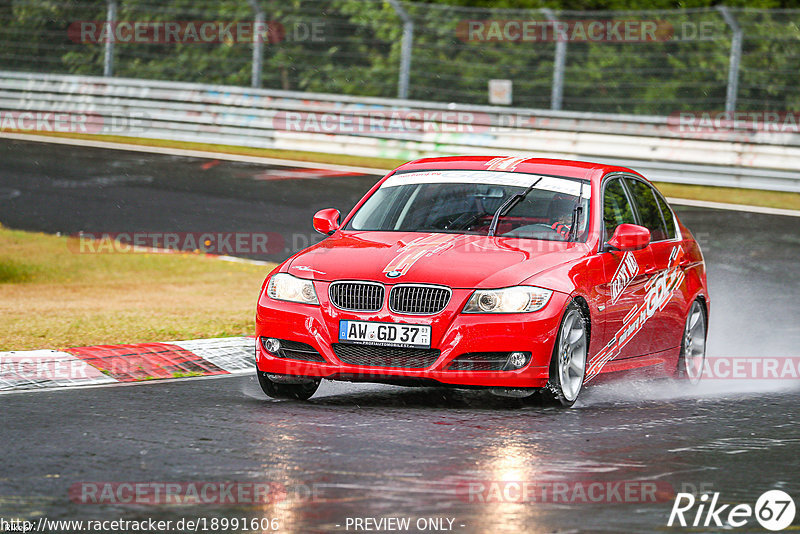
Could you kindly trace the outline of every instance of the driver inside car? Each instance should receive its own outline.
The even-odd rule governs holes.
[[[548,212],[548,218],[551,222],[551,228],[562,236],[565,240],[568,239],[573,221],[573,216],[576,204],[574,199],[569,197],[557,196],[551,200]]]

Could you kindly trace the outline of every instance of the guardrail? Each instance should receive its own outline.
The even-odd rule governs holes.
[[[0,71],[0,130],[42,131],[69,131],[146,138],[402,159],[455,154],[503,154],[590,160],[630,166],[656,181],[800,192],[800,135],[734,127],[696,131],[693,126],[684,128],[676,117],[622,115],[434,103],[430,102],[281,91],[163,81],[25,73]]]

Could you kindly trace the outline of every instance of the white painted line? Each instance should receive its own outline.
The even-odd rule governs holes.
[[[755,206],[707,201],[673,198],[667,198],[669,203],[677,205],[715,209],[775,215],[779,215],[796,217],[800,217],[800,210],[796,210]]]
[[[324,169],[345,172],[384,176],[390,169],[378,169],[374,168],[311,162],[216,152],[132,144],[61,137],[11,133],[3,132],[0,138],[68,145],[129,151],[181,156],[270,165],[277,165],[297,168]]]
[[[231,256],[224,255],[220,256],[214,256],[219,260],[235,263],[242,263],[263,266],[274,266],[278,264],[275,262],[270,262],[237,257]]]

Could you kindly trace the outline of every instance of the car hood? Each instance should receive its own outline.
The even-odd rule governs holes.
[[[344,280],[368,280],[386,283],[421,283],[446,285],[455,288],[506,287],[522,283],[532,276],[585,255],[587,248],[584,244],[514,238],[493,237],[457,234],[388,232],[340,232],[295,256],[288,266],[288,272],[299,277],[327,281]]]

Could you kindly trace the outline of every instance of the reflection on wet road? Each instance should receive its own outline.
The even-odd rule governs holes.
[[[698,392],[670,382],[609,384],[592,387],[574,410],[563,410],[528,406],[480,392],[324,383],[318,395],[307,403],[265,400],[253,378],[229,378],[125,387],[3,396],[5,457],[12,460],[4,472],[0,513],[45,514],[51,517],[135,517],[236,516],[281,518],[283,532],[343,531],[347,517],[451,517],[463,532],[652,531],[665,527],[674,491],[720,491],[725,502],[753,502],[762,491],[778,487],[797,495],[800,435],[796,408],[800,395],[797,390],[737,392],[703,385]],[[284,489],[277,502],[203,507],[76,504],[68,499],[69,487],[85,481],[275,482]],[[518,483],[528,484],[529,493],[520,493]],[[591,483],[602,490],[586,494]]]

